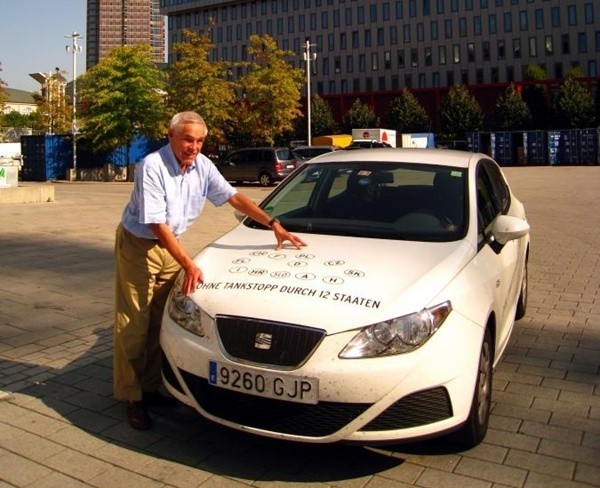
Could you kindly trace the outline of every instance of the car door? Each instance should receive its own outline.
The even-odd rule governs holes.
[[[490,289],[494,290],[493,306],[496,313],[496,343],[497,349],[502,349],[510,334],[514,320],[514,304],[520,288],[520,244],[519,240],[510,241],[501,246],[491,237],[491,227],[499,215],[506,214],[510,205],[510,193],[498,167],[492,161],[483,160],[478,163],[476,174],[477,212],[478,220],[478,259],[489,281]]]
[[[226,162],[226,166],[223,173],[226,178],[231,181],[244,181],[245,179],[244,171],[246,164],[247,155],[247,151],[241,150],[233,153],[228,157]]]

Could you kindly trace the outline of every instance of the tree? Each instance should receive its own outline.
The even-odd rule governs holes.
[[[203,117],[209,129],[209,141],[220,143],[224,142],[224,131],[232,119],[235,96],[233,84],[227,80],[230,69],[229,64],[223,61],[209,62],[209,56],[213,48],[209,33],[198,34],[189,30],[184,30],[185,42],[174,44],[172,49],[176,59],[169,68],[168,104],[174,113],[185,111],[195,111]]]
[[[239,131],[246,134],[251,139],[253,144],[273,144],[277,135],[290,131],[294,128],[293,121],[301,116],[300,105],[300,92],[304,79],[303,70],[290,66],[285,58],[295,53],[279,49],[275,40],[268,35],[253,35],[249,37],[248,55],[251,61],[246,64],[246,73],[239,77],[237,82],[241,95],[236,104],[236,119],[231,128],[232,132]]]
[[[346,133],[352,133],[352,129],[359,128],[374,128],[379,127],[380,121],[371,107],[363,103],[358,99],[356,99],[348,111],[343,115],[343,128]]]
[[[553,123],[556,128],[568,129],[575,128],[587,128],[592,126],[595,121],[595,112],[594,101],[592,96],[582,83],[572,76],[568,76],[563,82],[554,95],[552,106],[552,117]]]
[[[5,113],[3,117],[2,125],[9,127],[22,129],[25,128],[29,128],[36,129],[40,128],[35,112],[24,114],[20,113],[16,111],[10,111],[12,112]]]
[[[512,130],[521,130],[530,126],[531,122],[531,113],[528,106],[517,92],[513,83],[511,83],[500,97],[497,102],[492,113],[492,122],[494,127],[499,130],[511,131]]]
[[[548,128],[549,118],[549,104],[545,85],[540,83],[533,83],[536,81],[544,81],[547,77],[545,70],[538,65],[532,64],[527,67],[524,73],[524,83],[522,91],[522,98],[529,108],[530,113],[532,117],[528,128],[541,130]]]
[[[316,94],[311,100],[311,135],[314,137],[324,135],[336,134],[339,129],[338,125],[335,120],[330,106],[325,100]],[[297,139],[307,139],[307,118],[303,116],[295,120],[295,135]]]
[[[157,139],[165,134],[167,121],[164,98],[160,93],[164,88],[163,74],[152,61],[150,46],[144,44],[115,48],[95,66],[90,69],[80,78],[82,107],[82,123],[95,148],[102,150],[113,150],[122,146],[129,148],[136,135],[141,134],[150,139]]]
[[[0,116],[3,114],[4,110],[4,106],[8,96],[4,88],[6,84],[2,78],[0,78]],[[0,72],[2,72],[2,64],[0,61]]]
[[[440,108],[440,116],[442,123],[445,136],[451,139],[464,139],[467,132],[477,131],[482,127],[483,121],[483,115],[481,107],[475,99],[462,84],[457,84],[452,87],[446,97],[442,100]]]
[[[396,130],[400,133],[424,132],[429,131],[430,125],[430,120],[428,114],[411,92],[405,87],[399,96],[392,101],[390,105],[389,112],[390,129]]]

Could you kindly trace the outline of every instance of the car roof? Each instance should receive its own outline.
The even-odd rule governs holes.
[[[323,154],[316,159],[312,159],[310,163],[319,164],[335,162],[380,162],[384,163],[391,162],[400,162],[439,165],[461,168],[467,168],[484,157],[490,160],[489,156],[479,153],[447,149],[421,148],[369,148],[367,149],[357,149],[350,151],[337,151]]]

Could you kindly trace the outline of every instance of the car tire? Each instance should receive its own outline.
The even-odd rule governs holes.
[[[272,176],[268,173],[264,172],[260,174],[258,180],[261,186],[270,186],[273,184],[273,180]]]
[[[526,258],[524,267],[520,293],[517,301],[517,305],[515,315],[515,320],[519,320],[525,316],[527,308],[528,290],[528,264]]]
[[[484,438],[487,432],[490,414],[492,391],[492,383],[494,348],[492,336],[489,328],[486,328],[480,353],[479,358],[477,377],[471,406],[467,420],[460,429],[454,433],[454,439],[456,443],[465,448],[471,448],[477,446]]]

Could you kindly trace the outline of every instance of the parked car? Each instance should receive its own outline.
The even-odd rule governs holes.
[[[309,245],[301,250],[289,247],[275,251],[273,232],[249,218],[194,257],[206,279],[189,298],[181,294],[182,273],[172,291],[162,320],[161,343],[165,356],[162,375],[168,390],[179,400],[214,422],[262,436],[312,443],[344,441],[370,443],[414,440],[451,433],[466,448],[478,444],[486,436],[492,398],[492,372],[508,345],[515,320],[526,313],[529,228],[523,205],[511,191],[500,167],[486,154],[424,148],[334,151],[305,163],[267,196],[260,206]]]
[[[267,186],[273,185],[277,181],[281,181],[295,169],[295,161],[294,157],[289,149],[284,147],[259,147],[257,148],[245,148],[234,151],[229,154],[223,159],[215,163],[220,172],[227,180],[235,182],[252,181],[259,181],[260,185]]]
[[[292,154],[294,155],[296,162],[296,166],[299,166],[309,160],[319,155],[334,151],[340,149],[336,146],[318,145],[315,146],[299,146],[292,149]]]
[[[365,139],[355,139],[344,149],[348,149],[353,150],[353,149],[374,148],[388,148],[392,147],[389,143],[383,142],[375,140]]]

